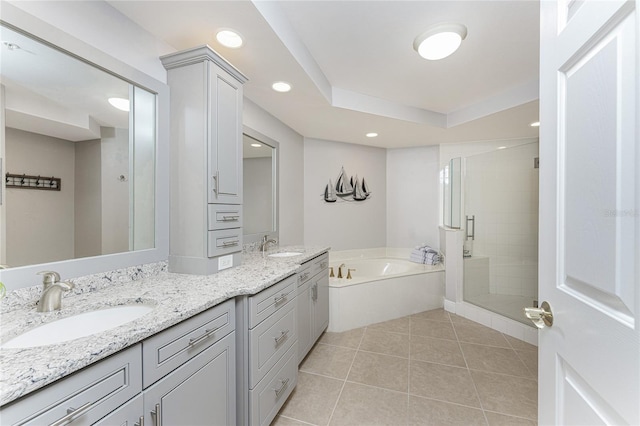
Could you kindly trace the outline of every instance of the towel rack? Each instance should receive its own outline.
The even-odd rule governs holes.
[[[49,177],[35,176],[23,174],[16,174],[6,173],[5,178],[6,188],[12,188],[31,189],[61,191],[61,178]]]

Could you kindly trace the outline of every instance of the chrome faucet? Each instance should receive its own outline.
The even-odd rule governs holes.
[[[264,235],[260,246],[260,250],[262,251],[263,255],[266,249],[269,244],[277,244],[277,241],[274,239],[268,239],[268,235]]]
[[[74,284],[71,282],[60,282],[60,276],[57,272],[51,271],[42,271],[37,273],[43,276],[43,289],[37,308],[37,312],[49,312],[61,309],[62,299],[62,293],[65,291],[69,291],[74,288]]]

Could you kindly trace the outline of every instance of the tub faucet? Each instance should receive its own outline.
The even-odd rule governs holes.
[[[264,253],[268,245],[271,244],[277,244],[277,241],[274,239],[268,239],[268,235],[264,235],[264,236],[260,245],[260,249],[264,255]]]
[[[342,268],[347,266],[344,263],[342,264],[338,267],[338,274],[337,278],[343,278],[342,272]]]
[[[74,288],[74,284],[71,282],[60,282],[60,276],[57,272],[51,271],[42,271],[37,273],[43,276],[43,289],[37,308],[37,312],[49,312],[61,309],[62,301],[62,294],[64,291],[68,291]]]

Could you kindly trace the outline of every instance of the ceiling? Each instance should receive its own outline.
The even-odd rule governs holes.
[[[255,1],[233,1],[108,1],[111,5],[154,36],[178,50],[208,44],[246,75],[245,96],[305,137],[384,147],[408,147],[453,142],[538,137],[538,129],[528,126],[538,115],[539,1]],[[440,22],[457,22],[468,26],[468,35],[457,52],[441,61],[424,61],[413,49],[413,40],[429,26]],[[231,28],[242,34],[246,44],[238,49],[225,48],[214,39],[219,28]],[[278,80],[288,81],[294,87],[290,93],[276,93],[269,86]],[[366,132],[378,132],[378,138],[365,138]]]

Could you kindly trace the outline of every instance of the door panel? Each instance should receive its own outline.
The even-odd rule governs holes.
[[[638,169],[640,162],[638,115],[640,96],[638,70],[638,0],[622,1],[541,1],[540,146],[540,270],[539,299],[550,302],[554,318],[553,326],[541,330],[539,336],[539,424],[640,424],[640,334],[637,316],[640,309],[640,176]]]

